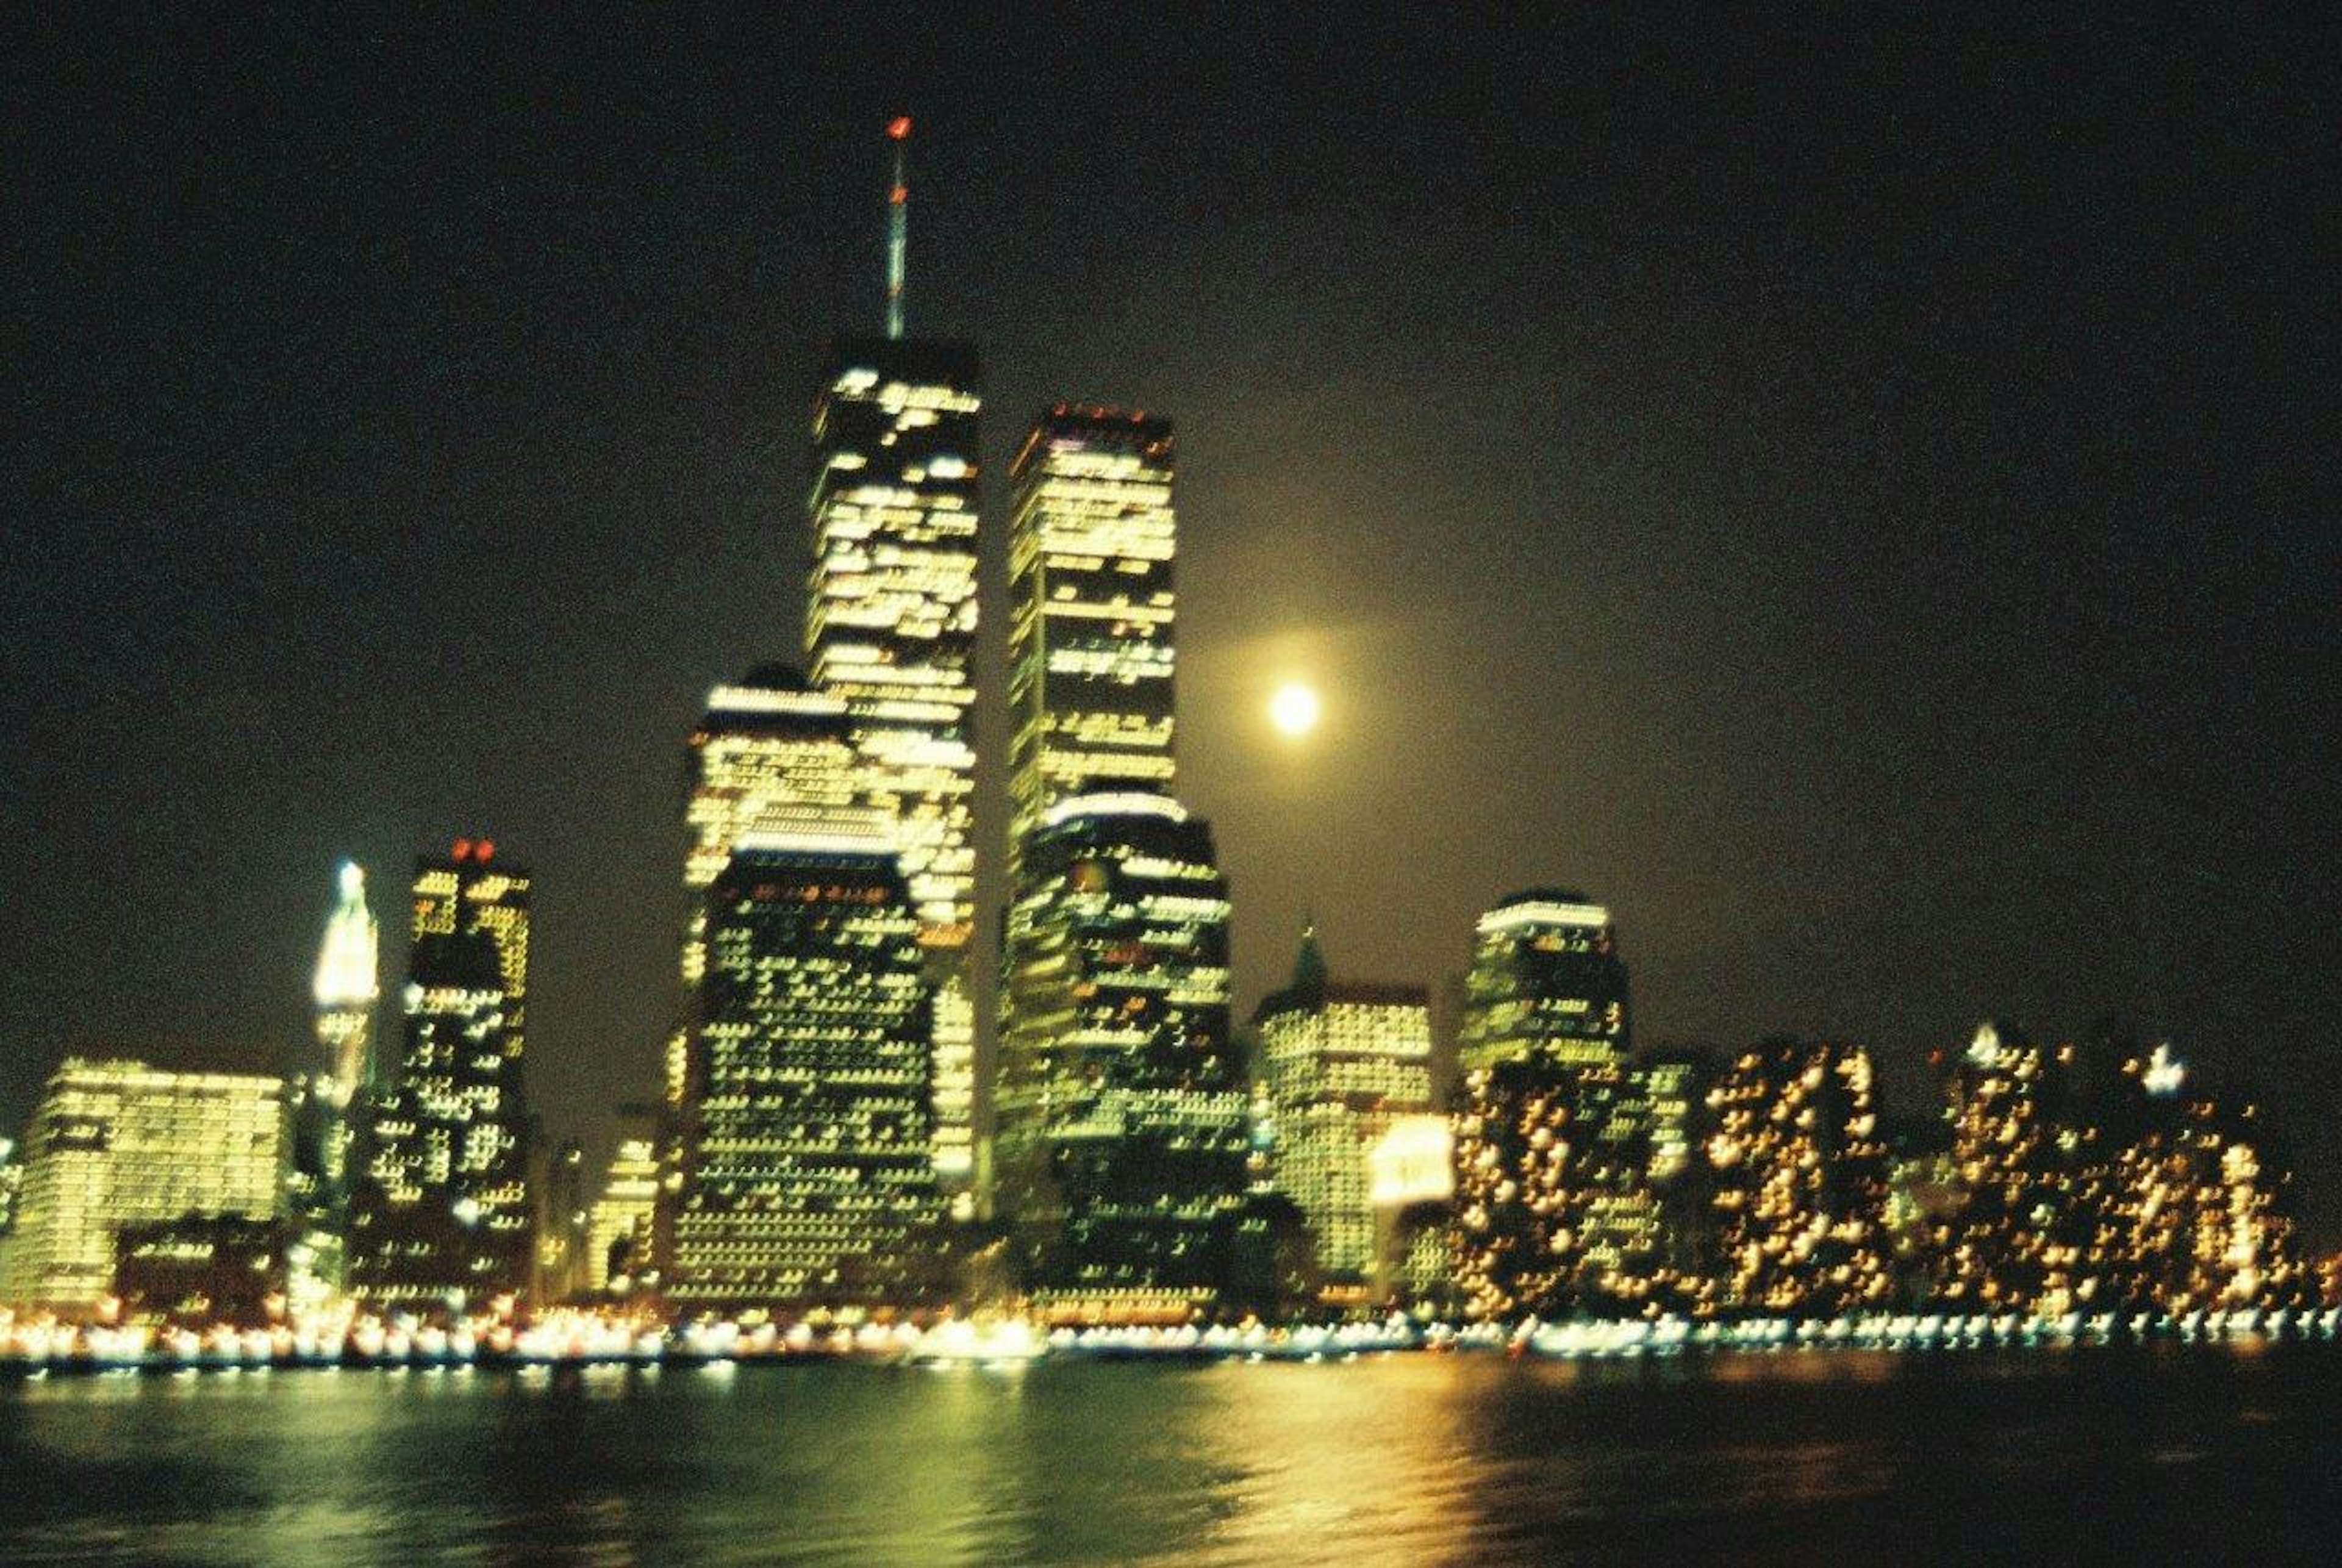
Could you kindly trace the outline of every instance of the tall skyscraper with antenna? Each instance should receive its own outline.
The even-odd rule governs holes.
[[[813,685],[843,702],[866,794],[895,816],[897,853],[934,994],[934,1162],[945,1186],[964,1196],[974,1180],[974,1007],[968,982],[969,946],[975,924],[974,734],[981,458],[977,355],[969,345],[905,335],[908,118],[887,125],[892,150],[883,336],[842,336],[826,352],[813,423],[807,657]]]

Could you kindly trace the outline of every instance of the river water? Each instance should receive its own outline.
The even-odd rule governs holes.
[[[795,1563],[1464,1563],[1636,1562],[2336,1561],[2342,1553],[2342,1347],[1786,1354],[1568,1364],[1478,1355],[1398,1355],[1324,1365],[1051,1363],[1015,1373],[806,1364],[682,1371],[260,1373],[55,1378],[0,1383],[0,1563],[287,1565]]]

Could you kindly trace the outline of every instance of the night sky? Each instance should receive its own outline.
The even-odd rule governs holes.
[[[1276,984],[1310,910],[1337,975],[1439,983],[1466,964],[1474,915],[1516,886],[1579,885],[1615,907],[1645,1041],[1737,1044],[1780,1028],[1871,1043],[1901,1111],[1931,1104],[1924,1060],[1992,1014],[2063,1038],[2115,1012],[2169,1031],[2184,1056],[2251,1076],[2293,1144],[2329,1233],[2342,1218],[2334,699],[2317,674],[2336,644],[2337,32],[2244,18],[2056,20],[1589,16],[1536,25],[1442,9],[1396,33],[1313,5],[1237,21],[1116,5],[946,25],[947,7],[866,7],[823,31],[656,7],[607,24],[172,16],[129,24],[18,7],[5,43],[5,567],[0,599],[0,1126],[13,1129],[67,1049],[265,1069],[305,1035],[307,978],[340,857],[361,859],[391,928],[417,850],[488,833],[537,874],[531,1093],[555,1132],[599,1139],[611,1101],[649,1095],[676,998],[681,747],[708,686],[801,646],[807,414],[821,337],[878,326],[886,118],[914,114],[911,330],[974,339],[986,356],[995,592],[1007,453],[1037,408],[1064,395],[1170,414],[1180,437],[1182,794],[1212,820],[1236,892],[1239,1002]],[[1318,684],[1327,721],[1304,745],[1276,736],[1262,705],[1286,676]]]

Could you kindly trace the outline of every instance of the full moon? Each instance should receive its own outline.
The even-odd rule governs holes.
[[[1278,730],[1288,736],[1300,736],[1313,730],[1320,715],[1321,706],[1318,696],[1308,685],[1296,682],[1289,682],[1279,688],[1271,699],[1268,710],[1272,722]]]

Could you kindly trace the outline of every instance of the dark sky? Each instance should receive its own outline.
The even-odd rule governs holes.
[[[2168,1026],[2184,1055],[2251,1074],[2339,1219],[2335,703],[2317,674],[2336,643],[2337,32],[2234,15],[1976,21],[1649,8],[1533,25],[1442,8],[1396,32],[1316,5],[1236,20],[1118,5],[944,25],[948,7],[866,7],[824,31],[647,6],[616,23],[174,15],[123,24],[20,6],[5,26],[5,569],[0,597],[0,1125],[14,1125],[68,1047],[262,1067],[305,1033],[305,982],[338,857],[364,860],[394,926],[412,854],[460,832],[493,834],[539,876],[533,1087],[555,1129],[596,1135],[609,1101],[649,1093],[674,998],[680,747],[707,686],[800,643],[806,422],[819,338],[877,325],[885,118],[915,113],[912,329],[974,338],[986,355],[992,473],[1040,404],[1060,395],[1136,403],[1179,424],[1183,793],[1214,821],[1237,892],[1242,999],[1274,983],[1310,909],[1338,974],[1436,982],[1465,963],[1474,914],[1517,885],[1581,884],[1616,907],[1646,1039],[1737,1043],[1782,1027],[1873,1043],[1907,1111],[1924,1104],[1923,1058],[1993,1013],[2065,1036],[2114,1009]],[[1328,722],[1306,748],[1277,742],[1260,707],[1286,674],[1320,684]]]

